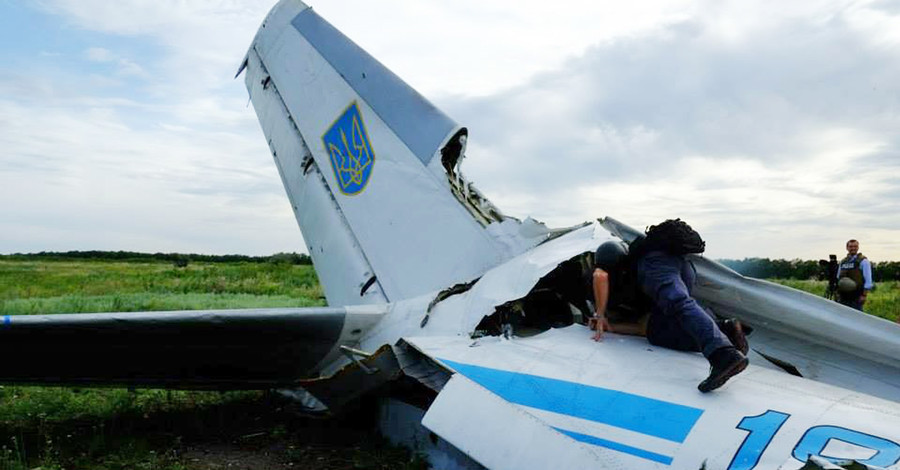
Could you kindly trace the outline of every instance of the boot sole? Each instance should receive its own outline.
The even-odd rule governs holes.
[[[730,367],[714,378],[705,380],[698,385],[698,389],[703,393],[707,393],[716,389],[723,385],[732,377],[745,370],[749,363],[749,359],[745,357],[741,360],[736,362]]]

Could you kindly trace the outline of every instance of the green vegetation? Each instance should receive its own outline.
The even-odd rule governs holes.
[[[887,282],[876,283],[876,288],[868,295],[864,310],[867,313],[893,321],[897,321],[900,316],[900,282],[896,281],[889,281]],[[783,279],[773,279],[774,282],[811,293],[820,296],[824,296],[828,285],[827,281]]]
[[[796,259],[792,260],[761,258],[746,258],[741,260],[725,259],[717,260],[721,263],[746,276],[762,279],[793,279],[798,280],[823,279],[824,270],[819,261]],[[900,281],[900,262],[893,261],[873,262],[873,278],[875,282]]]
[[[323,295],[312,266],[281,263],[193,263],[181,269],[163,261],[143,262],[112,262],[99,260],[79,261],[20,261],[0,260],[0,312],[7,314],[72,313],[115,311],[144,311],[219,308],[283,307],[290,306],[300,307],[324,305]]]
[[[0,386],[0,470],[123,469],[194,470],[217,468],[246,468],[425,469],[428,464],[405,449],[390,446],[371,431],[370,418],[364,415],[350,415],[334,422],[303,419],[288,411],[291,405],[273,394],[262,392],[207,392],[12,386]],[[0,314],[35,314],[115,311],[302,306],[325,305],[323,295],[311,265],[297,264],[291,255],[233,262],[192,260],[186,267],[176,267],[171,259],[139,258],[135,261],[80,259],[55,256],[20,255],[0,257]]]

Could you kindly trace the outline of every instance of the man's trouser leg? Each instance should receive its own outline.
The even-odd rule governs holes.
[[[642,289],[653,301],[654,307],[647,339],[653,344],[680,350],[698,350],[708,357],[719,348],[733,346],[715,323],[712,317],[703,310],[690,295],[689,285],[693,283],[694,277],[693,270],[687,260],[679,256],[674,256],[661,252],[651,252],[640,259],[638,263],[638,279]]]
[[[839,303],[846,306],[862,311],[863,310],[862,305],[859,300],[861,294],[851,293],[853,294],[839,294]]]

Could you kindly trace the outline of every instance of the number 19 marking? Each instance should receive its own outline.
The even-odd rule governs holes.
[[[847,459],[841,456],[822,455],[831,439],[876,451],[869,459],[858,461],[863,464],[881,467],[890,467],[900,461],[900,444],[887,439],[836,426],[814,426],[806,431],[794,448],[791,456],[802,462],[807,461],[812,454],[834,462]],[[731,461],[728,470],[751,470],[755,468],[764,452],[790,415],[771,409],[760,415],[743,418],[736,428],[749,432]]]

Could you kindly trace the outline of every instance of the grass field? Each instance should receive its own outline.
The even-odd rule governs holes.
[[[175,268],[172,264],[163,262],[45,261],[0,261],[0,311],[10,314],[64,313],[124,311],[146,311],[211,308],[298,307],[324,305],[324,299],[312,266],[268,263],[193,263],[184,268]]]
[[[326,421],[308,420],[290,412],[290,404],[267,392],[202,392],[14,386],[0,386],[0,470],[122,469],[191,470],[222,468],[262,469],[301,468],[364,469],[425,468],[423,461],[402,448],[392,447],[371,431],[369,415],[353,412],[341,419]],[[0,261],[0,314],[24,314],[262,307],[303,307],[326,304],[312,266],[268,263],[193,263],[182,269],[165,262],[63,261]]]
[[[893,321],[897,321],[900,316],[900,282],[896,281],[891,281],[876,284],[876,288],[868,295],[864,310],[867,313]],[[808,292],[816,295],[823,296],[827,288],[827,281],[773,279],[773,281],[790,287]]]

